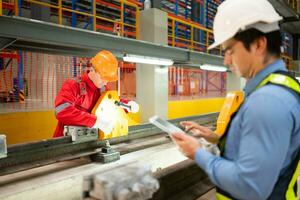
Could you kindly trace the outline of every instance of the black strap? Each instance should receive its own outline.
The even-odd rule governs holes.
[[[300,157],[300,149],[298,150],[298,154],[296,157],[287,168],[285,172],[279,177],[273,189],[273,190],[267,200],[285,199],[286,193],[288,189],[288,187],[292,179],[297,167]],[[295,193],[296,195],[297,189],[297,181],[293,188]]]
[[[226,128],[225,132],[221,137],[219,140],[218,145],[218,146],[220,150],[220,155],[223,157],[225,149],[225,145],[229,129],[229,127],[230,127],[233,120],[240,108],[242,104],[241,104],[239,108],[238,108],[236,112],[235,112],[231,115],[229,123],[227,127]]]
[[[232,200],[237,200],[237,199],[233,197],[227,192],[217,187],[216,189],[217,193],[221,194],[226,197]]]

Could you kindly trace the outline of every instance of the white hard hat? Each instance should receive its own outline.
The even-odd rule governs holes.
[[[271,4],[266,0],[226,0],[219,6],[214,21],[213,29],[215,42],[211,45],[210,45],[208,49],[212,49],[221,44],[227,40],[233,37],[237,33],[248,29],[253,28],[257,29],[264,33],[268,33],[279,29],[278,23],[282,18],[275,10]]]

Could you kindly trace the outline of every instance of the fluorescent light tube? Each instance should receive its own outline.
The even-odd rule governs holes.
[[[123,61],[128,62],[141,63],[145,64],[160,65],[164,65],[168,66],[173,65],[174,62],[170,59],[166,59],[153,57],[142,56],[130,54],[126,54],[123,58]]]
[[[202,70],[215,71],[223,72],[227,71],[227,68],[226,67],[213,65],[207,64],[202,64],[204,65],[200,65],[200,67]]]

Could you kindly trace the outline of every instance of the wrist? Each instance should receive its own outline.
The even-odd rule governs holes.
[[[93,128],[98,128],[99,118],[95,116],[94,122],[92,126],[90,127]]]

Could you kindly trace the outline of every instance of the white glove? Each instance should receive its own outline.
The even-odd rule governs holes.
[[[95,114],[97,118],[96,122],[93,127],[93,128],[97,128],[104,132],[104,134],[108,134],[112,131],[115,126],[116,122],[117,110],[115,105],[113,101],[109,100],[103,100],[96,110]]]
[[[105,135],[110,134],[113,129],[115,125],[113,120],[108,119],[104,116],[102,117],[97,117],[97,119],[93,127],[91,128],[95,128],[99,129],[104,132]]]
[[[126,104],[130,106],[130,111],[129,112],[133,113],[137,113],[139,110],[139,105],[134,101],[130,101]]]

